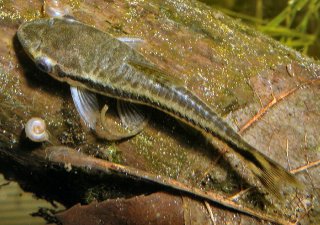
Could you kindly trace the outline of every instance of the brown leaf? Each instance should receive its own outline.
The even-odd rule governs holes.
[[[181,197],[174,197],[171,195],[164,193],[158,193],[145,196],[139,196],[128,199],[113,199],[104,201],[99,203],[97,202],[93,202],[88,205],[83,206],[79,204],[74,206],[66,211],[56,215],[63,225],[71,225],[75,224],[82,225],[96,225],[100,224],[111,225],[134,224],[145,225],[149,224],[162,225],[183,225],[184,221],[182,203]]]
[[[213,206],[206,207],[204,203],[188,197],[184,197],[161,192],[157,192],[149,195],[142,195],[127,199],[120,198],[108,200],[101,202],[93,202],[88,205],[82,205],[78,204],[63,212],[57,213],[56,216],[63,225],[71,225],[75,224],[82,225],[96,225],[100,224],[111,225],[120,225],[124,224],[131,225],[145,225],[149,224],[158,225],[208,225],[215,224],[218,220],[220,225],[229,224],[242,224],[241,221],[245,220],[251,224],[260,224],[260,221],[243,215],[236,215],[232,212]],[[209,211],[215,216],[211,219]]]

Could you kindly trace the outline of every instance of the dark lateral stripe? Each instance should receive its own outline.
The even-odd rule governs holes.
[[[217,134],[210,132],[210,124],[208,127],[197,123],[193,118],[189,118],[184,114],[170,107],[162,105],[154,105],[150,99],[143,95],[139,96],[135,96],[130,93],[126,93],[120,90],[117,90],[109,86],[106,86],[101,84],[95,83],[91,80],[85,79],[80,76],[76,76],[69,74],[65,73],[58,68],[58,75],[61,77],[67,77],[70,79],[85,85],[90,89],[102,92],[107,94],[111,97],[121,98],[125,100],[130,100],[135,101],[146,104],[164,111],[190,123],[195,126],[200,126],[204,131],[212,133],[215,137]],[[244,158],[249,161],[255,164],[259,168],[263,171],[266,171],[265,167],[264,167],[252,152],[244,150],[231,141],[226,140],[231,147],[239,154]],[[206,105],[202,103],[199,99],[191,94],[190,95],[197,104],[201,104],[204,109],[209,110],[212,116],[212,111],[208,109]],[[184,102],[180,99],[176,99],[181,106],[181,107],[185,107]],[[222,140],[226,138],[220,137]],[[190,94],[187,91],[186,94]],[[201,114],[203,112],[197,112]]]
[[[235,149],[235,151],[248,161],[252,162],[256,166],[263,171],[266,171],[266,169],[257,158],[252,152],[241,149],[237,146],[233,144],[230,143],[229,145],[234,149]]]

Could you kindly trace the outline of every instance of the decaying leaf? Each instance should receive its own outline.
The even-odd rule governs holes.
[[[150,195],[142,195],[127,199],[113,199],[100,202],[93,202],[88,205],[81,206],[80,204],[74,206],[68,210],[57,214],[57,218],[65,225],[69,225],[76,224],[80,225],[91,224],[93,225],[98,224],[114,225],[129,224],[138,224],[142,225],[146,224],[165,225],[193,225],[197,224],[202,225],[208,225],[217,223],[222,224],[226,224],[230,223],[235,224],[241,224],[243,217],[248,224],[260,224],[259,221],[249,217],[237,216],[232,212],[229,212],[218,207],[210,206],[206,208],[205,204],[194,199],[161,192],[157,192]],[[212,219],[210,216],[210,212],[213,217]]]

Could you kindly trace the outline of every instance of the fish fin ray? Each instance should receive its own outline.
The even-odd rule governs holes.
[[[83,120],[87,127],[94,130],[96,125],[99,108],[98,101],[95,93],[93,93],[84,89],[78,87],[74,87],[70,86],[70,89],[73,101],[78,112],[82,120]]]
[[[121,100],[117,100],[117,108],[119,116],[124,126],[130,130],[141,129],[141,130],[144,128],[147,123],[149,118],[148,116],[141,107],[143,106],[141,106],[133,103],[127,102]]]
[[[142,43],[143,45],[145,41],[144,40],[140,38],[130,37],[117,37],[118,40],[125,43],[126,44],[132,48],[136,48],[142,45]]]
[[[277,198],[282,199],[281,193],[280,192],[283,185],[288,183],[294,187],[301,189],[303,188],[303,184],[296,179],[293,174],[290,173],[277,163],[257,151],[252,153],[258,162],[260,164],[258,165],[252,162],[248,163],[250,168],[267,190]]]

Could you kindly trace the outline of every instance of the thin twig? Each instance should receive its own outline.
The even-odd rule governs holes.
[[[228,198],[229,199],[233,201],[237,200],[239,198],[250,191],[252,188],[251,187],[246,189],[245,189],[233,195]]]
[[[210,204],[206,201],[204,201],[204,202],[209,214],[212,221],[213,225],[215,225],[215,221],[214,217]]]
[[[281,94],[277,97],[276,98],[273,94],[273,99],[264,107],[253,117],[240,129],[239,133],[241,133],[249,127],[255,122],[263,116],[267,111],[268,110],[272,107],[277,103],[285,98],[295,92],[298,88],[295,87],[288,91],[282,94]]]
[[[110,162],[80,153],[70,148],[62,146],[54,146],[46,148],[47,159],[53,163],[65,164],[70,163],[74,169],[76,166],[77,168],[90,169],[90,171],[98,171],[110,174],[115,174],[128,177],[129,178],[141,180],[154,182],[176,190],[179,190],[184,192],[216,203],[235,210],[255,217],[260,219],[285,225],[293,225],[293,223],[281,217],[255,209],[250,208],[244,205],[238,204],[232,201],[225,196],[209,191],[205,191],[195,187],[187,185],[171,178],[153,174],[134,168]]]
[[[298,173],[316,166],[320,165],[320,160],[316,160],[318,161],[309,162],[305,165],[289,171],[292,172],[290,173],[294,174]]]
[[[243,133],[244,129],[245,130],[249,127],[261,117],[262,117],[263,114],[265,114],[267,110],[271,107],[277,102],[276,98],[272,98],[274,99],[270,102],[264,107],[255,115],[239,130],[239,133]]]
[[[320,79],[316,78],[318,79],[314,79],[306,81],[297,87],[295,87],[283,93],[276,97],[273,94],[273,99],[264,107],[260,109],[258,113],[249,120],[239,131],[240,134],[250,127],[250,126],[258,120],[272,107],[277,103],[289,96],[295,92],[302,87],[306,85],[307,85],[320,82]]]
[[[305,212],[296,219],[296,223],[297,225],[301,223],[299,223],[305,216],[309,215],[310,210],[314,207],[310,207],[306,208],[304,202],[303,204],[303,200],[301,200],[301,198],[297,196],[297,192],[296,194],[296,197],[298,200],[301,206],[302,205],[303,207]]]
[[[289,158],[289,142],[287,138],[286,141],[286,153],[287,159],[289,170],[291,170],[291,166]]]

